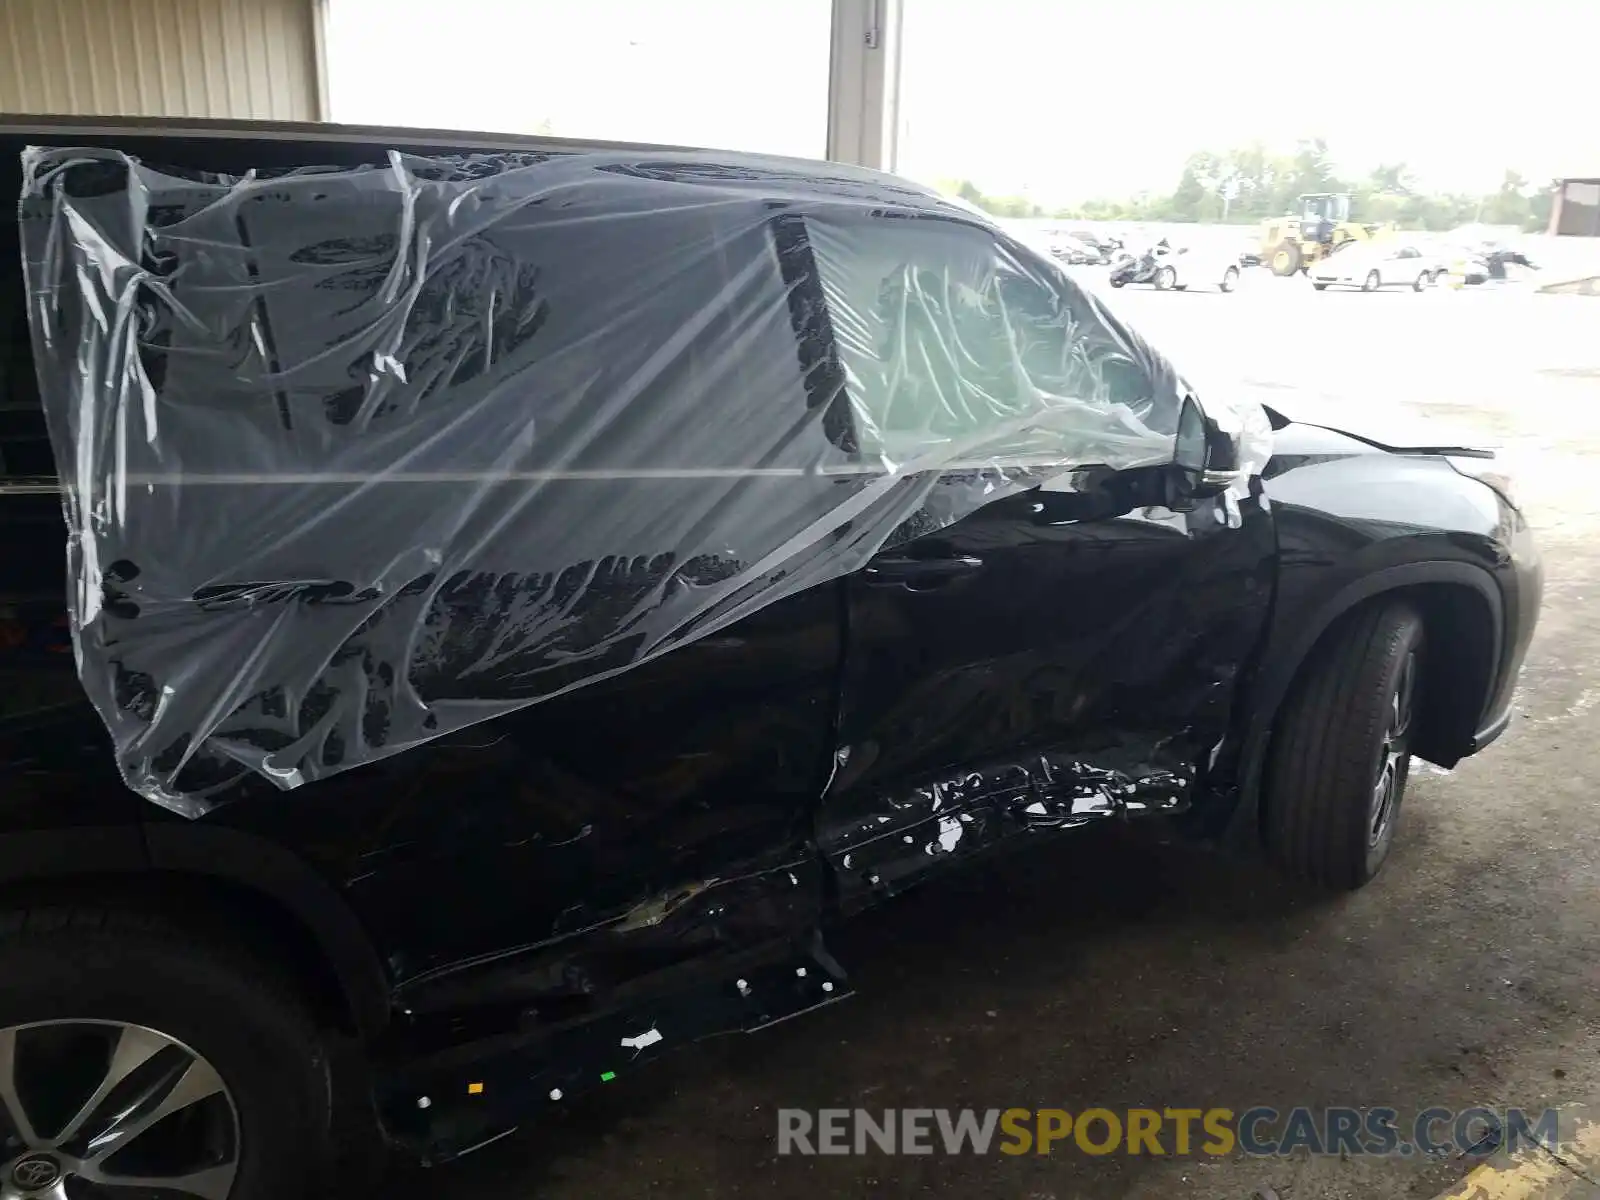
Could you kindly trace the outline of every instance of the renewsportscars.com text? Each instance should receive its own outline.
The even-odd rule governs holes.
[[[1560,1141],[1557,1110],[1427,1108],[1407,1115],[1394,1108],[1331,1107],[1320,1111],[1300,1107],[1284,1110],[1261,1106],[1238,1111],[1229,1108],[1041,1109],[778,1109],[778,1154],[783,1155],[937,1154],[955,1155],[1080,1153],[1089,1155],[1224,1156],[1239,1152],[1257,1157],[1286,1156],[1300,1150],[1313,1155],[1399,1156],[1461,1154],[1483,1156],[1536,1143],[1553,1147]]]

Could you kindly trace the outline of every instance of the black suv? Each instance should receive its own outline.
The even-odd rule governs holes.
[[[822,943],[829,925],[971,857],[1098,821],[1148,818],[1199,844],[1257,849],[1314,885],[1355,889],[1375,876],[1390,849],[1413,754],[1448,768],[1501,733],[1539,608],[1542,575],[1527,527],[1486,451],[1344,432],[1270,411],[1271,460],[1242,466],[1240,436],[1190,395],[1173,406],[1171,461],[1024,470],[973,503],[974,467],[944,461],[911,509],[844,570],[801,581],[656,655],[583,659],[592,642],[528,662],[497,650],[504,629],[530,616],[588,620],[546,579],[536,605],[519,583],[430,580],[382,601],[431,597],[448,627],[410,683],[439,712],[489,705],[445,726],[323,720],[341,697],[396,684],[359,588],[214,580],[175,616],[140,591],[167,562],[87,562],[75,525],[69,622],[62,504],[34,377],[103,352],[92,336],[32,349],[17,245],[0,241],[0,491],[9,555],[0,586],[0,670],[0,1192],[35,1196],[73,1178],[222,1200],[286,1200],[307,1190],[335,1130],[372,1126],[427,1160],[445,1160],[696,1037],[762,1026],[846,996],[849,979]],[[611,148],[638,186],[765,205],[760,228],[788,301],[732,372],[685,358],[685,385],[721,405],[778,365],[827,384],[814,424],[834,469],[781,476],[820,493],[885,452],[864,377],[844,368],[859,334],[812,263],[807,222],[846,203],[857,216],[855,253],[895,255],[909,227],[1013,262],[1044,307],[1123,346],[1121,387],[1136,398],[1172,387],[1176,373],[1050,263],[981,219],[901,181],[819,164]],[[303,167],[383,166],[387,152],[558,164],[574,145],[307,127],[73,125],[15,119],[0,130],[0,160],[14,169],[25,146],[97,146],[205,179]],[[204,673],[182,673],[198,638],[303,612],[361,642],[367,660],[317,649],[302,697],[237,692],[169,745],[136,744]],[[669,470],[552,500],[564,516],[673,513],[694,499]],[[435,472],[404,499],[360,511],[374,529],[427,528],[455,484]],[[673,585],[714,588],[728,562],[700,562],[691,579],[638,554],[605,603]],[[227,491],[188,517],[196,537],[248,539],[256,513]],[[642,270],[631,303],[655,313],[663,346],[691,319],[680,293]],[[639,210],[640,246],[677,236],[665,203]],[[370,417],[359,396],[324,408],[332,424]],[[142,673],[112,671],[117,646],[145,655]],[[937,516],[941,487],[968,498],[953,520]],[[520,338],[539,319],[536,304],[506,328]],[[48,328],[65,299],[33,297]],[[618,363],[657,346],[601,346]],[[241,674],[258,642],[234,641]],[[252,487],[322,487],[275,476]],[[918,269],[950,276],[937,252]],[[181,387],[173,351],[163,387]]]

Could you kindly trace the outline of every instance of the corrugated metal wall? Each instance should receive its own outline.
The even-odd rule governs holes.
[[[1549,230],[1552,235],[1600,237],[1600,177],[1585,180],[1573,179],[1564,180],[1556,198]]]
[[[0,112],[213,117],[310,121],[319,119],[319,44],[316,0],[0,0]]]

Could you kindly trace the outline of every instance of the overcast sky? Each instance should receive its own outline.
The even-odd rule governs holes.
[[[1445,189],[1492,189],[1508,165],[1535,179],[1600,171],[1600,0],[1346,0],[1328,5],[1236,0],[1109,0],[1096,4],[1041,0],[906,0],[903,171],[921,178],[968,177],[990,192],[1029,191],[1045,203],[1168,188],[1191,149],[1224,149],[1256,139],[1287,148],[1297,136],[1325,136],[1343,167],[1359,172],[1380,161],[1407,161],[1426,184]],[[332,0],[329,48],[333,117],[343,121],[533,132],[544,122],[561,135],[697,144],[819,157],[824,147],[829,9],[825,0],[388,0]]]

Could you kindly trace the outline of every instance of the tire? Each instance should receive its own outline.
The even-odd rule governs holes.
[[[1368,274],[1363,282],[1361,290],[1367,292],[1372,292],[1378,290],[1381,286],[1381,278],[1377,270],[1372,270]]]
[[[1239,268],[1230,266],[1225,271],[1219,287],[1223,293],[1230,293],[1234,291],[1240,278]]]
[[[1314,289],[1320,291],[1326,291],[1330,285],[1324,282],[1313,282]]]
[[[1169,266],[1163,266],[1157,270],[1153,280],[1156,290],[1171,290],[1176,286],[1177,278],[1175,270]]]
[[[173,1177],[204,1169],[216,1171],[208,1188],[230,1200],[299,1200],[328,1185],[330,1086],[320,1035],[307,1009],[264,962],[156,916],[100,908],[76,907],[0,912],[0,1070],[9,1076],[12,1062],[77,1062],[85,1054],[94,1073],[73,1076],[86,1100],[107,1072],[111,1047],[153,1056],[125,1076],[123,1089],[136,1085],[171,1100],[180,1068],[182,1083],[203,1080],[177,1120],[162,1123],[159,1143],[174,1126],[182,1136],[156,1167],[149,1166],[148,1130],[131,1133],[101,1164],[108,1173]],[[29,1165],[36,1182],[46,1160],[71,1176],[86,1168],[46,1153],[33,1155]],[[85,1119],[79,1138],[88,1138],[108,1120],[99,1115]],[[42,1139],[62,1130],[59,1117],[39,1134]],[[70,1155],[74,1138],[61,1149]]]
[[[1273,274],[1282,277],[1290,277],[1301,271],[1304,265],[1304,256],[1300,246],[1292,242],[1283,242],[1275,249],[1270,260],[1270,264]]]
[[[1326,889],[1355,890],[1374,879],[1391,849],[1410,770],[1409,738],[1423,679],[1424,622],[1409,604],[1395,602],[1366,605],[1337,626],[1312,652],[1281,712],[1269,752],[1264,792],[1266,844],[1271,857],[1292,876]]]
[[[1430,284],[1431,280],[1428,272],[1422,272],[1416,279],[1413,284],[1413,290],[1416,292],[1421,292]]]
[[[1125,286],[1126,280],[1119,277],[1110,279],[1110,286],[1114,288],[1121,288]]]

